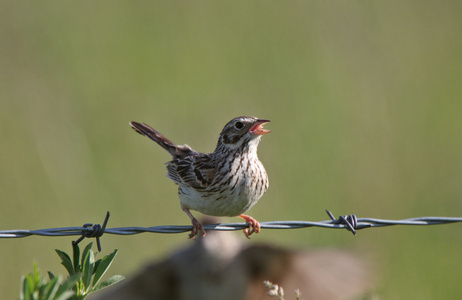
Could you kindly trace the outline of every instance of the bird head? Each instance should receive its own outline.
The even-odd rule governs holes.
[[[227,123],[220,134],[217,147],[224,147],[230,149],[243,149],[247,146],[251,147],[251,145],[257,146],[260,140],[261,136],[265,134],[270,133],[270,130],[264,129],[263,125],[271,121],[254,117],[248,116],[241,116],[233,119]]]

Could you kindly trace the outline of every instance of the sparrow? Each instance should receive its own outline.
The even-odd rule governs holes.
[[[201,232],[204,237],[206,234],[204,228],[200,222],[192,215],[191,210],[197,211],[209,216],[237,216],[245,220],[249,227],[244,229],[244,234],[248,239],[251,234],[260,232],[260,225],[258,221],[244,213],[253,207],[267,190],[269,185],[268,177],[265,168],[258,158],[257,149],[262,136],[271,132],[263,127],[269,120],[248,116],[241,116],[233,119],[226,124],[219,135],[217,145],[214,151],[210,153],[201,153],[194,150],[188,145],[177,145],[160,133],[145,123],[130,122],[131,127],[140,134],[148,137],[162,147],[171,155],[172,159],[167,165],[167,177],[178,185],[178,194],[182,210],[188,215],[192,223],[192,229],[189,238],[193,238]]]

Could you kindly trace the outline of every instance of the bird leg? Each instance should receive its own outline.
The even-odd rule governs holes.
[[[255,232],[255,233],[259,233],[260,231],[260,226],[259,222],[250,216],[242,214],[240,215],[238,215],[238,217],[243,218],[249,226],[248,230],[247,228],[243,230],[244,233],[247,238],[250,239],[250,235]]]
[[[206,233],[201,223],[193,216],[188,208],[183,208],[182,210],[188,215],[191,220],[192,224],[192,229],[190,234],[189,235],[189,239],[194,238],[195,240],[195,236],[199,234],[200,231],[202,231],[202,236],[205,237],[206,235]]]

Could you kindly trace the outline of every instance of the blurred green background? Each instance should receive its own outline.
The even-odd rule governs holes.
[[[252,115],[273,120],[267,127],[273,132],[263,138],[258,152],[270,176],[270,189],[249,213],[260,221],[283,220],[326,220],[324,209],[331,209],[335,215],[354,213],[361,217],[396,219],[423,216],[462,216],[462,1],[238,1],[2,1],[0,7],[0,229],[36,229],[82,225],[87,222],[101,223],[107,210],[112,214],[108,227],[189,224],[187,216],[180,210],[175,185],[164,176],[168,154],[154,143],[136,134],[127,123],[133,120],[149,123],[174,141],[205,152],[214,150],[218,134],[226,122],[237,115]],[[382,299],[453,299],[460,298],[462,270],[461,224],[421,227],[390,227],[360,231],[357,238],[344,230],[308,229],[280,231],[266,229],[249,243],[268,242],[296,247],[342,247],[372,256],[379,281],[375,293]],[[0,288],[2,299],[17,299],[21,275],[31,271],[35,260],[43,272],[66,273],[53,249],[69,250],[73,237],[0,239]],[[128,276],[149,261],[165,256],[176,248],[192,243],[186,235],[141,234],[129,237],[106,235],[102,238],[103,253],[121,249],[110,273]],[[242,222],[237,218],[222,219],[226,222]]]

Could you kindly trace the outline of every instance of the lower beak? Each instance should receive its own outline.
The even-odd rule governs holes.
[[[253,134],[258,135],[263,135],[271,132],[272,131],[263,128],[263,125],[271,121],[269,120],[261,119],[257,119],[255,123],[255,125],[253,125],[249,131],[250,132]]]

